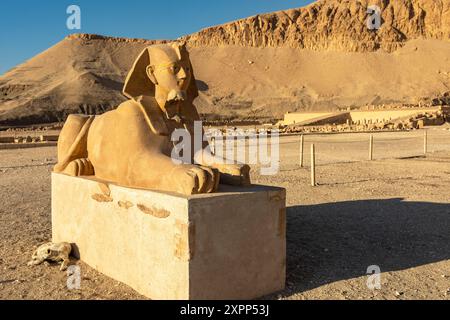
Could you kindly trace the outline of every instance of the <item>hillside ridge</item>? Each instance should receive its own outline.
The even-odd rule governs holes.
[[[201,114],[208,118],[247,119],[280,119],[285,112],[303,111],[334,110],[340,107],[402,103],[411,104],[450,103],[450,0],[371,0],[369,5],[376,4],[382,9],[382,25],[378,31],[369,31],[366,25],[368,0],[320,0],[306,7],[258,15],[217,26],[177,39],[187,43],[201,94],[195,102]],[[112,109],[126,99],[121,92],[124,80],[136,57],[146,46],[176,40],[148,40],[80,33],[69,35],[55,45],[0,76],[0,125],[29,124],[62,121],[71,113],[99,114]]]
[[[392,52],[403,46],[407,41],[420,38],[446,40],[450,40],[450,0],[384,0],[378,1],[356,0],[320,0],[305,7],[258,15],[217,26],[206,28],[196,33],[182,38],[192,46],[217,46],[232,45],[256,47],[276,47],[285,46],[293,48],[316,50],[335,50],[353,52],[366,52],[381,49],[388,52]],[[367,8],[372,5],[377,5],[381,10],[381,28],[377,30],[370,30],[367,26]]]

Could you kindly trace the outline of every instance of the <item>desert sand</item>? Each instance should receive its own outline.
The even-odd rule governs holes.
[[[322,136],[307,136],[305,143],[315,142],[319,154],[317,170],[317,187],[310,187],[308,162],[305,168],[298,168],[298,136],[281,138],[281,170],[276,176],[261,176],[257,167],[253,167],[252,179],[256,183],[280,186],[287,188],[287,289],[264,299],[450,299],[450,239],[448,231],[450,227],[448,190],[450,186],[450,144],[444,144],[450,132],[441,130],[430,133],[430,152],[425,159],[421,154],[421,136],[414,132],[409,137],[402,133],[384,133],[375,135],[376,146],[374,162],[361,159],[367,134],[345,134]],[[81,266],[82,279],[80,291],[69,291],[66,286],[66,273],[59,271],[59,265],[28,267],[26,263],[37,246],[51,239],[50,173],[56,160],[56,147],[16,150],[0,150],[0,198],[2,202],[0,232],[2,245],[0,249],[2,276],[0,283],[0,299],[144,299],[131,289],[97,272],[82,262],[73,261]],[[366,271],[369,265],[380,265],[381,273],[381,290],[369,290],[366,285],[367,278]],[[399,152],[386,155],[382,151],[403,145]]]

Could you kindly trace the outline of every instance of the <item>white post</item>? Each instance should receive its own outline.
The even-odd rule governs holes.
[[[300,167],[303,167],[304,163],[304,135],[301,135],[300,140]]]
[[[211,144],[210,146],[211,152],[214,156],[216,152],[215,148],[216,148],[215,144],[216,146],[215,141],[215,136],[212,136],[211,139]]]
[[[370,137],[369,148],[369,160],[372,161],[373,159],[373,136],[371,133]]]
[[[315,148],[314,144],[311,144],[311,186],[316,186],[315,165]]]

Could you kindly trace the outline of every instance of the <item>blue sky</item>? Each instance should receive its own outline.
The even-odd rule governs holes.
[[[180,36],[198,31],[203,28],[262,13],[299,7],[312,3],[313,0],[168,0],[108,0],[15,0],[13,1],[2,1],[0,15],[0,74],[41,52],[63,39],[67,35],[75,32],[92,33],[113,36],[155,39],[174,39]],[[66,12],[67,7],[72,4],[77,5],[81,8],[81,31],[67,30],[66,21],[69,16]]]

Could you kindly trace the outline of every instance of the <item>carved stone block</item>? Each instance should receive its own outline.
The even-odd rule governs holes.
[[[285,240],[285,189],[262,186],[242,187],[221,186],[218,193],[189,196],[122,187],[92,178],[76,177],[52,173],[52,218],[53,242],[71,242],[79,258],[100,272],[130,286],[140,293],[152,299],[248,299],[257,298],[283,289],[285,284],[286,245]]]

